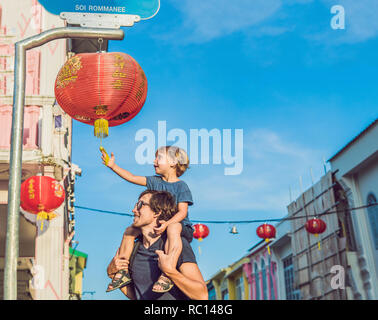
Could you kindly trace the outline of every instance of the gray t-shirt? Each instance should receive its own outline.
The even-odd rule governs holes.
[[[177,204],[181,202],[187,202],[189,206],[193,205],[193,201],[191,192],[188,186],[185,182],[181,180],[176,182],[167,182],[162,179],[161,176],[147,176],[146,179],[147,185],[147,189],[151,190],[162,191],[167,191],[171,193],[175,198]],[[191,223],[189,219],[189,211],[186,217],[182,222],[185,225],[191,226]]]
[[[156,293],[152,291],[153,284],[157,281],[162,272],[158,266],[158,257],[154,250],[164,250],[164,241],[162,237],[154,243],[149,248],[145,248],[141,242],[130,269],[130,274],[132,278],[137,300],[188,300],[189,298],[175,285],[169,292],[163,293]],[[196,259],[193,251],[188,241],[182,237],[183,248],[177,264],[177,269],[182,265],[180,264],[187,262],[196,263]]]

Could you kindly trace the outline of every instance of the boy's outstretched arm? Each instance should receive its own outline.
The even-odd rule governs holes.
[[[147,182],[146,177],[142,176],[137,176],[126,170],[118,166],[115,162],[115,158],[113,153],[112,151],[110,159],[106,162],[108,163],[106,164],[105,159],[106,155],[103,150],[102,152],[102,156],[103,164],[105,164],[106,165],[122,178],[130,182],[138,185],[145,186],[147,185]]]

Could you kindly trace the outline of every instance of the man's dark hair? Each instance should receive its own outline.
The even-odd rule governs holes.
[[[150,197],[149,205],[152,211],[156,213],[160,213],[159,220],[163,220],[167,221],[173,217],[178,211],[177,205],[174,197],[168,191],[145,190],[140,194],[138,200],[142,197],[147,194],[151,194],[151,199]]]

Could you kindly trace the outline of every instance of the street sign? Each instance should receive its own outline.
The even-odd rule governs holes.
[[[66,19],[68,23],[75,24],[79,24],[85,27],[110,27],[131,26],[137,21],[150,19],[156,15],[160,8],[160,0],[68,0],[62,1],[38,0],[43,7],[49,12],[56,15],[60,15],[61,19]]]
[[[40,4],[44,6],[46,10],[55,15],[59,15],[63,12],[88,13],[92,13],[119,14],[139,15],[142,20],[152,18],[158,11],[160,7],[160,0],[69,0],[61,1],[39,0]]]

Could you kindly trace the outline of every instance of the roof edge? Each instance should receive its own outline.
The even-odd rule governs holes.
[[[335,154],[330,158],[326,161],[328,162],[332,161],[347,149],[356,141],[364,135],[372,128],[376,125],[374,124],[378,124],[378,118],[377,118],[362,131],[356,136],[348,143]]]

